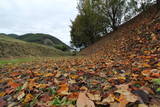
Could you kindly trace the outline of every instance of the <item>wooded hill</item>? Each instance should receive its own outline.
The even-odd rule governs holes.
[[[57,49],[54,47],[55,45],[59,46],[63,45],[61,46],[67,46],[64,48],[66,52],[69,48],[68,46],[61,42],[56,39],[55,40],[54,42],[57,41],[54,45],[54,46],[48,46],[47,44],[39,43],[38,45],[38,40],[40,41],[40,42],[44,40],[44,41],[46,40],[42,38],[46,36],[41,36],[43,37],[38,39],[38,37],[39,36],[35,36],[31,35],[32,36],[34,41],[31,42],[31,43],[23,41],[19,39],[14,39],[17,38],[22,38],[18,36],[9,35],[8,37],[8,34],[7,36],[2,34],[0,36],[0,58],[14,57],[18,57],[35,56],[46,56],[44,57],[51,56],[61,56],[66,55],[64,54],[66,53],[59,49],[63,49],[63,47],[58,49]],[[28,38],[30,37],[22,36],[25,37],[22,39],[26,38]],[[50,43],[53,43],[51,40]],[[10,38],[9,36],[10,36],[11,36]],[[30,40],[32,40],[31,38]],[[26,41],[28,41],[27,39]]]

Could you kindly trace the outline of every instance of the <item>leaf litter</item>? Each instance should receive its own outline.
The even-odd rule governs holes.
[[[15,66],[11,65],[7,65],[0,69],[0,107],[5,107],[6,105],[9,107],[19,106],[34,107],[54,107],[58,106],[67,107],[99,107],[104,106],[109,107],[134,107],[132,106],[141,107],[158,107],[160,103],[160,36],[159,32],[156,32],[156,29],[160,29],[160,22],[152,23],[147,25],[143,25],[135,30],[135,37],[131,39],[125,39],[119,43],[122,48],[114,51],[117,56],[110,53],[110,55],[105,51],[105,47],[100,51],[90,56],[84,56],[77,58],[67,58],[59,60],[47,59],[49,60],[33,63],[26,63],[19,65]]]

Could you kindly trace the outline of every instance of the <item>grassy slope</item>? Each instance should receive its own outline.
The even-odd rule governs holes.
[[[54,48],[49,47],[42,45],[33,43],[29,43],[19,40],[4,36],[0,35],[0,58],[9,57],[17,57],[32,56],[58,56],[65,55],[65,53],[61,51]]]
[[[32,42],[45,45],[55,47],[53,46],[59,45],[63,45],[67,47],[69,49],[71,48],[64,43],[58,39],[50,35],[46,34],[41,34],[39,33],[35,34],[29,33],[31,34],[26,34],[18,37],[17,39],[18,39],[28,42]]]

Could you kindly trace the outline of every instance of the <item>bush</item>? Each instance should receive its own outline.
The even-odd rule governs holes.
[[[64,51],[67,51],[67,49],[68,51],[67,46],[63,45],[55,45],[54,47],[57,49]]]

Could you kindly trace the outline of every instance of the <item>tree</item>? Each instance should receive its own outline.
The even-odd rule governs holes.
[[[71,40],[72,38],[71,44],[75,45],[77,47],[86,47],[92,44],[96,41],[105,33],[106,33],[105,17],[102,16],[98,10],[97,6],[97,2],[92,2],[89,0],[82,0],[79,4],[78,6],[79,14],[73,22],[72,20],[71,31]]]
[[[72,45],[76,46],[77,47],[86,47],[92,44],[100,38],[104,34],[112,31],[117,30],[118,26],[119,26],[125,22],[128,21],[139,13],[146,9],[146,8],[152,4],[154,0],[110,0],[78,0],[80,1],[78,7],[79,13],[75,20],[73,22],[72,20],[71,31],[71,36],[72,42],[71,40]],[[157,0],[157,5],[159,2],[159,0]]]
[[[136,1],[134,0],[101,0],[102,6],[103,7],[100,7],[103,13],[101,13],[105,16],[106,20],[108,20],[109,24],[108,28],[109,26],[112,30],[116,30],[118,26],[124,22],[125,22],[125,20],[127,21],[133,17],[136,13],[137,9],[137,5],[138,6]]]
[[[160,0],[156,0],[156,2],[159,9],[160,7]]]
[[[152,4],[156,1],[154,0],[143,0],[139,2],[140,6],[139,10],[141,11],[145,11],[147,9],[152,5],[154,5]]]

